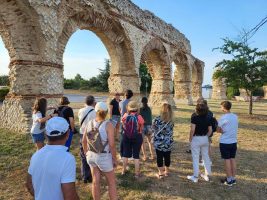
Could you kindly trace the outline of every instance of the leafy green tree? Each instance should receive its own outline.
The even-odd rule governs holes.
[[[105,59],[105,68],[103,69],[99,69],[100,73],[97,77],[97,80],[98,78],[100,84],[99,87],[100,91],[107,92],[109,91],[108,84],[108,79],[110,75],[110,61],[109,59]]]
[[[144,64],[140,64],[139,73],[140,79],[141,77],[141,83],[140,90],[143,94],[144,93],[146,92],[146,84],[147,86],[147,91],[149,94],[151,90],[152,80],[152,78],[148,71],[148,69],[146,65]]]
[[[253,92],[267,83],[267,51],[260,51],[256,48],[250,48],[248,44],[247,45],[247,40],[239,42],[231,40],[227,38],[223,39],[224,43],[221,47],[215,48],[224,54],[228,55],[232,57],[232,59],[225,59],[217,63],[215,67],[219,69],[215,72],[214,77],[217,78],[226,78],[226,82],[228,86],[235,88],[241,88],[245,89],[247,94],[249,97],[249,114],[252,114],[253,105],[252,96]]]
[[[0,77],[0,86],[8,86],[9,84],[9,76],[7,75],[3,75],[1,76]]]

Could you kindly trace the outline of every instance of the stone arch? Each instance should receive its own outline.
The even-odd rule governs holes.
[[[193,103],[191,92],[192,86],[191,82],[192,76],[192,58],[187,54],[183,52],[178,52],[174,55],[173,60],[174,64],[175,62],[176,67],[174,73],[174,83],[175,93],[174,95],[175,99],[182,99],[186,100],[189,105],[192,105]]]
[[[169,56],[166,49],[164,45],[159,39],[155,38],[153,38],[147,43],[143,49],[143,50],[141,58],[141,63],[145,63],[147,65],[149,73],[151,74],[153,81],[152,79],[152,84],[151,91],[149,99],[149,103],[154,106],[161,106],[162,102],[167,102],[173,106],[174,106],[174,103],[172,93],[171,94],[172,88],[171,68]]]
[[[119,22],[114,20],[94,11],[78,12],[68,19],[58,39],[58,44],[57,57],[58,61],[62,63],[63,54],[67,43],[72,34],[78,29],[91,31],[97,35],[103,43],[107,50],[110,56],[111,60],[111,65],[109,81],[109,90],[111,95],[117,92],[124,93],[127,89],[131,88],[135,94],[139,94],[138,81],[138,75],[135,69],[133,52],[130,41],[125,33],[123,28]]]

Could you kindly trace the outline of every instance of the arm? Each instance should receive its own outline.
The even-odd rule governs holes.
[[[29,193],[33,196],[34,196],[34,189],[32,183],[32,178],[30,174],[27,174],[26,185],[26,187]]]
[[[223,132],[222,128],[218,126],[216,130],[216,132],[220,133],[224,133]]]
[[[69,117],[70,125],[72,131],[74,134],[75,129],[75,125],[74,118],[73,117]]]
[[[191,122],[191,127],[189,137],[189,142],[191,142],[195,131],[196,125],[192,123]]]
[[[109,107],[109,114],[111,120],[112,116],[113,105],[110,104]]]
[[[115,168],[117,165],[116,150],[116,148],[114,138],[115,137],[114,134],[114,129],[111,123],[109,122],[106,127],[107,134],[108,138],[108,142],[112,156],[113,160],[113,164]]]
[[[87,141],[86,132],[87,132],[86,130],[83,134],[82,142],[82,146],[85,154],[86,154],[88,150]]]
[[[79,200],[78,194],[77,194],[75,186],[75,182],[71,182],[73,183],[65,183],[61,184],[61,186],[63,194],[64,200]]]
[[[53,117],[53,115],[49,115],[47,116],[42,118],[38,118],[36,121],[40,123],[43,123],[47,121]]]
[[[208,126],[208,131],[207,135],[210,136],[212,133],[212,126]]]

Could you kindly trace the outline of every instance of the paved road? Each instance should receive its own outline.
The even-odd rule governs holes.
[[[85,100],[86,96],[84,95],[71,94],[67,94],[63,96],[65,96],[68,97],[69,101],[73,103],[83,103]],[[108,97],[104,97],[100,96],[102,97],[95,96],[95,98],[97,102],[102,101],[106,101]]]

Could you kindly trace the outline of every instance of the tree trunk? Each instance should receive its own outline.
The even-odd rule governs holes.
[[[249,114],[252,115],[253,103],[253,98],[252,93],[251,91],[249,98]]]

